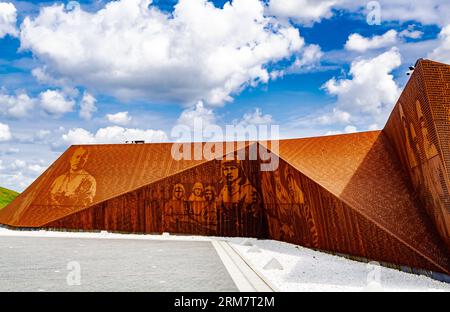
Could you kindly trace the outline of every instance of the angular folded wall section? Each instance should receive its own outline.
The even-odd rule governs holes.
[[[392,113],[385,127],[384,131],[391,141],[403,166],[410,179],[415,195],[427,212],[444,241],[450,249],[450,119],[450,66],[427,60],[423,60],[418,62],[415,70]]]
[[[448,221],[444,213],[448,203],[448,152],[440,152],[448,147],[446,121],[442,120],[444,108],[435,106],[448,106],[448,66],[426,61],[418,63],[417,69],[395,109],[384,131],[378,131],[314,138],[282,140],[276,152],[279,165],[272,171],[261,171],[261,158],[239,160],[234,157],[194,160],[175,160],[172,156],[172,144],[130,144],[72,146],[41,176],[11,204],[0,211],[0,223],[15,227],[23,227],[151,233],[167,232],[185,234],[231,236],[245,236],[276,239],[308,247],[401,265],[446,273],[450,272],[449,252],[444,242]],[[250,143],[246,146],[234,145],[230,152],[234,156],[239,151],[268,147],[261,143]],[[427,67],[439,73],[439,78],[433,77]],[[223,156],[225,152],[217,152],[215,156]],[[420,102],[421,116],[416,103]],[[424,124],[428,130],[418,127]]]

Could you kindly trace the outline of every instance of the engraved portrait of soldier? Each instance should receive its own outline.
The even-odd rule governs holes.
[[[201,202],[205,201],[204,194],[204,188],[202,183],[200,182],[196,182],[193,187],[191,195],[189,197],[189,201],[194,202]]]
[[[210,186],[206,186],[205,189],[204,193],[205,195],[205,201],[208,202],[214,202],[216,198],[216,192],[213,186],[209,185]]]
[[[217,212],[216,197],[216,193],[215,188],[211,185],[205,187],[204,192],[204,196],[205,200],[203,209],[201,213],[202,220],[202,224],[204,224],[209,231],[215,231],[217,226]]]
[[[193,185],[191,193],[188,199],[189,203],[188,203],[190,210],[189,217],[192,227],[191,227],[193,232],[198,234],[202,234],[202,218],[201,214],[203,209],[205,200],[204,195],[204,188],[203,183],[197,182]]]
[[[174,185],[173,190],[172,196],[172,200],[177,201],[182,201],[186,200],[185,193],[186,193],[183,184],[179,183],[178,183]]]
[[[222,160],[221,167],[223,178],[223,186],[219,194],[218,202],[222,205],[220,212],[221,221],[220,223],[226,235],[236,234],[239,235],[249,235],[256,230],[258,225],[260,196],[258,192],[248,179],[245,173],[240,160]]]
[[[70,168],[68,172],[57,177],[52,184],[50,188],[50,201],[51,205],[66,206],[86,206],[92,203],[96,194],[96,179],[88,172],[84,169],[89,157],[89,153],[87,149],[83,147],[80,147],[75,150],[70,159]]]
[[[257,191],[246,177],[242,167],[240,160],[226,160],[222,162],[222,172],[225,179],[224,185],[219,195],[219,202],[228,203],[244,203],[249,204],[257,202],[259,197]]]
[[[186,193],[184,185],[180,183],[176,183],[172,189],[172,196],[170,200],[165,204],[163,215],[163,227],[165,231],[174,232],[181,231],[185,224],[189,219],[190,211],[190,207],[186,200]]]

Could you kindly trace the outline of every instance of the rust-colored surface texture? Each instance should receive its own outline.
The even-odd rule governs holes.
[[[101,230],[142,233],[170,233],[228,236],[247,236],[280,240],[308,247],[405,266],[446,273],[450,273],[450,217],[449,177],[450,155],[450,66],[425,60],[420,62],[394,109],[384,130],[352,134],[300,139],[281,140],[278,150],[261,142],[234,146],[228,149],[221,143],[214,146],[214,157],[195,160],[178,160],[172,156],[173,144],[129,144],[72,146],[16,200],[0,211],[0,223],[15,227],[49,228],[79,230]],[[249,150],[267,148],[279,157],[278,165],[271,171],[261,170],[263,161],[260,157],[248,158]],[[239,161],[235,155],[243,151],[248,156]],[[194,154],[198,145],[188,144]],[[205,149],[207,145],[202,143],[199,149]]]
[[[414,191],[413,193],[431,218],[436,228],[450,249],[450,191],[449,187],[450,161],[450,66],[426,60],[418,63],[415,71],[402,94],[388,121],[384,131],[391,141],[406,173],[408,175]]]

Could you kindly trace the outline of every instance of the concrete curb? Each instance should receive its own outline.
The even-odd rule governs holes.
[[[224,265],[240,292],[273,292],[274,290],[269,284],[256,273],[254,269],[250,267],[246,261],[225,241],[217,240],[213,240],[212,243]]]
[[[249,262],[248,262],[242,254],[234,247],[230,244],[228,243],[231,248],[238,254],[239,254],[242,259],[258,276],[261,279],[275,292],[280,292],[280,290],[272,283],[261,273]]]

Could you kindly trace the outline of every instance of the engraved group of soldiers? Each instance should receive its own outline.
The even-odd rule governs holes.
[[[205,227],[216,235],[231,235],[254,236],[266,225],[273,236],[286,241],[293,241],[300,240],[314,248],[319,248],[319,238],[317,226],[311,208],[306,202],[305,197],[298,180],[294,173],[285,166],[283,172],[280,168],[268,174],[273,178],[273,184],[265,186],[269,189],[274,190],[274,194],[266,195],[267,205],[265,212],[268,224],[262,225],[262,209],[260,205],[262,201],[260,194],[247,178],[239,161],[223,161],[221,166],[223,180],[221,189],[217,196],[214,186],[210,185],[205,186],[202,182],[194,182],[189,197],[185,187],[182,183],[177,183],[173,186],[171,199],[165,205],[163,215],[163,231],[174,232],[192,231],[194,226]]]
[[[175,183],[171,190],[171,198],[164,203],[162,215],[162,230],[169,232],[195,232],[195,227],[199,227],[201,233],[212,234],[253,236],[263,228],[261,208],[262,199],[261,195],[248,178],[240,160],[223,160],[221,164],[222,179],[220,190],[217,194],[215,185],[198,182],[193,184],[189,195],[183,183]],[[267,209],[270,231],[275,232],[283,239],[290,240],[297,236],[306,234],[299,232],[298,226],[302,227],[301,231],[305,232],[313,242],[313,247],[317,245],[317,232],[311,211],[305,204],[304,195],[295,177],[287,170],[283,176],[286,187],[282,183],[279,169],[273,172],[275,193],[272,199],[276,203],[276,210]],[[97,188],[96,179],[84,169],[89,156],[88,150],[80,146],[74,152],[69,161],[70,167],[67,172],[57,177],[50,186],[50,204],[56,206],[87,206],[93,203]],[[302,226],[298,220],[306,220]],[[287,205],[282,203],[292,203]]]
[[[260,196],[257,190],[250,182],[245,175],[240,160],[224,160],[221,166],[223,178],[223,185],[218,195],[213,185],[205,185],[201,182],[196,182],[192,187],[191,194],[187,196],[186,187],[181,183],[177,183],[173,186],[172,193],[172,198],[165,204],[163,215],[163,229],[166,231],[179,231],[181,227],[196,225],[205,227],[210,230],[217,230],[218,226],[229,228],[232,227],[243,227],[248,224],[248,218],[258,218]],[[235,210],[244,211],[237,216]]]
[[[165,205],[163,213],[163,231],[176,232],[180,230],[179,226],[184,226],[188,223],[202,223],[213,227],[216,223],[216,208],[214,204],[216,196],[214,186],[204,186],[201,182],[196,182],[193,187],[190,196],[188,197],[184,186],[182,183],[178,183],[173,186],[172,197]]]

